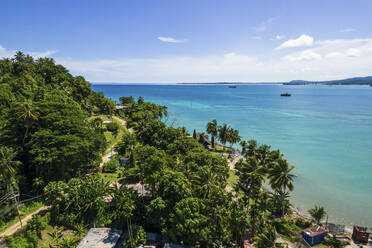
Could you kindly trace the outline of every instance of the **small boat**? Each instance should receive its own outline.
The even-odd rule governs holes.
[[[281,94],[280,95],[280,96],[287,97],[291,96],[291,94],[287,93],[283,93]]]
[[[237,88],[237,86],[233,85],[231,85],[227,87],[231,88]]]

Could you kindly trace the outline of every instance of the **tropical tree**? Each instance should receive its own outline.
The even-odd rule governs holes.
[[[312,209],[308,210],[308,211],[311,216],[316,222],[319,225],[321,225],[321,220],[325,217],[326,213],[326,210],[325,212],[324,207],[314,205],[316,206]]]
[[[242,148],[242,155],[244,156],[248,147],[248,143],[244,140],[243,140],[239,142],[241,143],[240,144]]]
[[[273,226],[268,226],[265,231],[261,233],[256,236],[256,247],[259,248],[269,248],[276,247],[276,243],[275,242],[276,238],[276,234],[275,229]]]
[[[25,127],[26,129],[23,138],[22,142],[22,146],[24,146],[25,142],[31,126],[33,122],[34,121],[38,119],[38,115],[36,112],[37,108],[33,103],[33,102],[29,100],[25,100],[27,101],[23,102],[20,108],[19,113],[19,118],[21,118],[24,122]]]
[[[331,235],[324,243],[326,245],[333,248],[340,248],[344,247],[343,243],[338,239],[337,239],[335,235]]]
[[[15,159],[17,155],[17,152],[12,148],[7,147],[3,146],[0,146],[0,174],[3,179],[5,182],[7,190],[7,192],[9,192],[11,188],[11,180],[15,174],[16,170],[15,172],[14,166],[21,164],[21,162],[16,160]]]
[[[218,134],[218,128],[217,121],[215,120],[211,120],[213,121],[208,122],[206,128],[207,133],[211,135],[212,143],[212,147],[215,148],[215,138]]]
[[[219,140],[223,145],[223,149],[225,149],[226,142],[228,141],[229,137],[229,126],[228,128],[227,124],[223,124],[223,125],[218,127],[218,136]]]
[[[287,160],[283,159],[279,159],[273,166],[268,169],[268,173],[269,183],[272,189],[278,194],[282,192],[292,191],[294,187],[293,185],[293,181],[296,176],[290,172],[294,169],[294,166],[290,166]],[[284,214],[284,200],[286,199],[282,199],[282,217]]]
[[[266,172],[265,168],[261,166],[258,161],[255,157],[249,157],[245,161],[241,160],[236,164],[237,174],[239,176],[238,183],[239,188],[244,192],[247,197],[247,204],[249,201],[250,197],[254,194],[259,192],[261,188],[263,182],[265,178]]]

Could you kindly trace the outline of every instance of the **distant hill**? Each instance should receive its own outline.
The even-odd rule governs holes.
[[[369,76],[365,77],[357,77],[345,79],[338,80],[320,81],[315,81],[297,80],[293,80],[287,83],[284,83],[284,85],[298,85],[315,84],[334,85],[372,85],[372,76]]]

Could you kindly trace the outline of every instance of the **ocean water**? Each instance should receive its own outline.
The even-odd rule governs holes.
[[[207,122],[213,119],[217,120],[219,124],[226,123],[239,130],[244,140],[255,139],[259,142],[270,145],[274,149],[280,149],[291,164],[295,165],[295,172],[297,176],[291,202],[305,212],[316,204],[324,206],[328,214],[329,221],[350,225],[355,224],[368,226],[372,227],[372,87],[366,86],[290,86],[269,84],[271,85],[239,85],[235,88],[229,88],[225,85],[92,85],[93,90],[103,92],[106,96],[116,100],[121,96],[143,96],[145,100],[168,106],[170,116],[166,124],[177,126],[186,126],[191,133],[194,128],[200,131],[204,131]],[[279,97],[282,92],[290,92],[292,97]]]

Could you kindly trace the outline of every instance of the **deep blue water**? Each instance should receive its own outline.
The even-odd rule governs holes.
[[[340,223],[366,225],[372,226],[372,87],[366,86],[295,86],[273,85],[239,85],[234,89],[229,88],[225,85],[92,85],[93,90],[104,92],[106,96],[116,100],[121,96],[143,96],[146,100],[167,106],[171,115],[168,121],[168,125],[186,126],[190,132],[194,129],[204,131],[206,123],[215,118],[219,124],[226,123],[239,130],[242,137],[247,140],[255,139],[261,143],[269,144],[273,148],[279,148],[289,161],[296,166],[295,172],[298,176],[295,182],[295,189],[293,193],[292,202],[302,210],[306,210],[317,204],[325,207],[329,215],[329,219]],[[279,97],[282,92],[290,92],[292,97]]]

